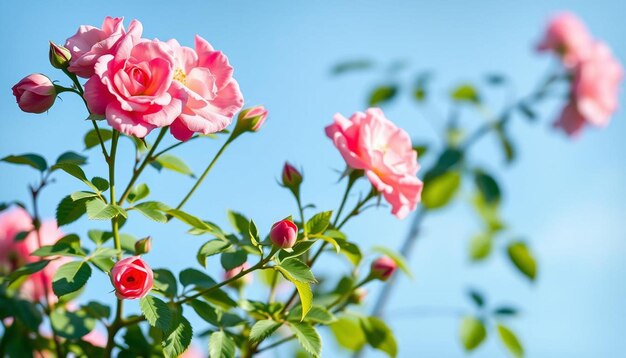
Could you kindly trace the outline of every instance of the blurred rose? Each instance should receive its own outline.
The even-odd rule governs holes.
[[[96,329],[94,329],[89,333],[82,337],[82,340],[91,344],[96,347],[105,347],[107,343],[107,336],[100,331]]]
[[[230,65],[227,58],[222,52],[214,50],[212,46],[200,36],[195,37],[195,50],[188,47],[183,47],[174,39],[167,41],[173,51],[175,60],[174,71],[174,80],[185,94],[187,99],[180,114],[170,127],[171,133],[179,140],[188,140],[194,133],[211,134],[222,130],[230,124],[235,113],[243,107],[243,98],[236,80],[232,77],[233,69]]]
[[[190,345],[179,358],[204,358],[208,356],[205,354],[199,349],[194,345]]]
[[[365,113],[356,112],[349,120],[340,114],[335,114],[334,123],[326,128],[327,137],[331,138],[346,162],[351,168],[364,171],[372,184],[385,198],[392,206],[392,214],[402,219],[407,216],[409,212],[415,209],[420,200],[423,183],[415,176],[420,167],[417,161],[417,154],[413,149],[409,135],[402,129],[397,127],[385,117],[382,111],[377,108],[370,108]]]
[[[53,84],[48,77],[41,74],[31,74],[21,80],[11,88],[15,97],[18,105],[22,111],[30,113],[42,113],[51,108],[55,101],[56,97],[56,91]]]
[[[80,26],[76,34],[66,40],[65,47],[71,52],[71,57],[69,71],[81,77],[88,78],[94,75],[94,67],[98,59],[103,55],[113,53],[125,32],[122,22],[124,18],[118,18],[106,17],[103,22],[102,28],[98,28],[88,25],[84,25]],[[141,35],[141,31],[137,34],[137,40]],[[131,22],[131,27],[136,26]]]
[[[390,278],[392,274],[397,270],[397,264],[392,259],[386,256],[382,256],[374,261],[371,265],[371,272],[370,274],[373,278],[385,281]]]
[[[246,262],[241,265],[225,272],[224,275],[224,280],[229,280],[236,276],[242,272],[250,268],[249,264]],[[243,284],[250,284],[253,278],[251,274],[247,274],[235,281],[230,283],[230,286],[237,287],[241,286]]]
[[[117,262],[111,270],[111,279],[116,291],[116,296],[120,299],[137,299],[146,296],[152,288],[153,284],[153,270],[138,256],[132,256]]]
[[[551,19],[543,39],[538,46],[538,50],[543,51],[552,51],[560,56],[564,64],[568,67],[576,66],[579,62],[587,57],[592,43],[592,38],[584,24],[575,14],[565,12],[557,15]]]

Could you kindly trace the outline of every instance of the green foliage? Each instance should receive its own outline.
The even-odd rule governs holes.
[[[319,212],[321,213],[316,214],[307,221],[306,226],[306,232],[310,235],[323,234],[330,224],[330,220],[332,215],[332,211]]]
[[[250,333],[250,341],[254,343],[258,342],[268,337],[276,331],[282,324],[278,322],[271,320],[261,320],[256,322],[252,327]]]
[[[459,334],[460,340],[463,346],[467,351],[471,351],[478,347],[485,339],[487,336],[487,332],[485,327],[482,321],[477,318],[468,316],[461,319],[459,330]]]
[[[84,261],[72,261],[61,266],[55,273],[52,280],[52,287],[54,292],[57,297],[60,297],[76,291],[82,288],[87,282],[91,275],[92,270],[88,263]]]
[[[289,327],[296,337],[302,348],[309,353],[315,357],[320,357],[322,350],[322,342],[318,332],[311,324],[305,323],[290,322]]]
[[[349,350],[355,351],[360,349],[365,345],[366,341],[365,335],[358,320],[349,316],[339,317],[337,321],[329,325],[330,328],[335,338],[340,346]]]
[[[474,178],[476,186],[487,204],[495,204],[499,203],[501,196],[501,191],[499,185],[493,177],[482,170],[479,169],[474,172]]]
[[[56,218],[58,226],[63,226],[71,223],[77,220],[86,213],[86,200],[73,200],[69,194],[68,196],[64,197],[58,205],[56,211]]]
[[[140,299],[140,307],[141,311],[151,326],[159,328],[162,332],[168,332],[172,326],[172,313],[166,303],[156,297],[148,295]]]
[[[179,314],[176,320],[168,334],[164,335],[162,344],[163,346],[163,352],[166,357],[178,357],[189,347],[193,335],[193,331],[191,326],[187,319]]]
[[[159,171],[165,169],[189,176],[194,177],[193,172],[183,160],[175,156],[168,154],[164,154],[159,156],[156,160],[149,163]]]
[[[481,100],[480,96],[476,88],[470,84],[460,84],[452,90],[450,96],[452,100],[459,102],[465,102],[475,104],[480,104]]]
[[[33,274],[42,270],[50,263],[50,260],[41,260],[37,261],[23,265],[11,273],[8,278],[9,283],[12,283],[24,276]]]
[[[247,261],[247,253],[242,250],[231,252],[226,252],[222,253],[220,259],[222,267],[227,271],[235,268],[240,266]]]
[[[322,306],[318,305],[313,305],[305,317],[304,322],[328,325],[338,320],[329,310]],[[290,310],[287,319],[290,321],[302,321],[302,306],[299,305]]]
[[[98,146],[100,142],[97,133],[95,129],[91,129],[85,136],[84,139],[85,149],[89,149],[93,147]],[[105,142],[111,139],[113,134],[112,130],[104,129],[99,130],[102,140]]]
[[[94,220],[110,220],[120,215],[126,217],[127,215],[124,209],[116,205],[107,204],[102,201],[98,199],[94,199],[86,202],[86,211],[89,219]]]
[[[396,94],[398,93],[398,89],[397,85],[392,84],[390,85],[382,85],[377,87],[371,92],[369,97],[368,104],[371,107],[380,106],[378,105],[384,104],[390,101],[395,98]]]
[[[164,204],[159,202],[153,201],[147,201],[135,205],[133,208],[141,213],[148,218],[157,222],[164,223],[168,222],[167,216],[163,213],[168,211],[170,208]]]
[[[520,358],[524,356],[524,350],[522,345],[515,334],[515,333],[505,326],[499,323],[497,326],[498,333],[501,341],[505,346],[511,355],[517,358]]]
[[[9,163],[21,165],[26,165],[38,170],[42,172],[46,170],[48,167],[47,163],[45,159],[39,155],[31,153],[19,155],[10,155],[1,159],[3,161]]]
[[[422,205],[429,209],[434,209],[441,208],[448,204],[454,197],[460,188],[461,180],[461,175],[457,172],[451,171],[438,176],[427,183],[424,187],[422,193]]]
[[[207,256],[208,257],[224,252],[229,249],[233,245],[229,242],[218,239],[214,239],[209,241],[202,245],[197,254],[197,261],[205,268]]]
[[[363,317],[359,320],[361,328],[365,336],[367,343],[371,346],[386,353],[390,357],[397,357],[397,344],[394,336],[392,332],[382,319],[373,316],[371,317]]]
[[[209,276],[203,272],[192,268],[188,268],[180,272],[179,276],[179,280],[182,285],[186,287],[194,285],[193,286],[200,289],[204,288],[208,288],[216,285],[216,282]]]
[[[229,358],[235,356],[236,348],[235,342],[227,335],[223,331],[219,331],[212,334],[210,338],[209,345],[209,356],[217,358]]]
[[[508,256],[510,260],[519,271],[532,281],[536,278],[537,270],[537,265],[532,253],[524,242],[520,241],[516,241],[509,244],[507,248]]]
[[[289,270],[282,266],[275,266],[275,269],[279,271],[283,276],[287,280],[294,284],[299,295],[302,308],[302,316],[301,318],[303,321],[312,306],[313,297],[313,293],[308,281],[301,281],[292,275],[292,274]],[[307,273],[300,272],[296,273],[301,277],[310,277]],[[302,271],[299,268],[298,271]]]
[[[175,277],[172,272],[166,269],[153,269],[154,277],[154,289],[161,293],[165,296],[169,298],[174,298],[177,293],[177,282]]]
[[[59,308],[51,312],[50,320],[57,335],[69,339],[77,339],[82,337],[93,330],[95,328],[96,320],[85,311],[81,309],[74,311],[69,311]]]
[[[366,70],[370,69],[375,65],[372,61],[365,59],[358,59],[356,60],[352,60],[339,63],[334,66],[330,72],[334,75],[341,75],[346,73]]]
[[[473,261],[479,261],[483,260],[487,258],[491,252],[493,243],[493,236],[489,234],[481,234],[473,237],[470,241],[469,251],[470,259]]]
[[[56,163],[56,164],[65,163],[69,163],[77,165],[82,165],[86,164],[88,158],[77,153],[72,151],[69,151],[62,154],[57,158]]]
[[[133,203],[141,200],[145,198],[150,194],[150,190],[148,186],[145,184],[140,184],[138,185],[133,187],[130,192],[128,196],[127,201],[132,204]]]

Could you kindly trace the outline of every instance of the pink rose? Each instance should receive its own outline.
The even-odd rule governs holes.
[[[40,247],[39,243],[41,239],[41,246],[52,245],[58,241],[63,235],[54,220],[42,222],[39,232],[39,236],[33,231],[32,218],[23,208],[17,207],[3,212],[0,216],[0,273],[7,274],[28,263],[35,262],[42,258],[29,255]],[[42,299],[47,291],[49,300],[53,302],[57,300],[52,290],[52,278],[57,269],[63,264],[71,260],[66,257],[61,257],[53,260],[42,270],[32,275],[24,282],[20,288],[22,296],[35,301]],[[16,236],[22,232],[29,232],[23,240],[15,242]]]
[[[95,347],[100,347],[104,348],[106,346],[107,342],[107,336],[97,329],[95,329],[90,332],[84,336],[83,335],[82,340],[91,344]]]
[[[335,115],[333,124],[326,128],[326,133],[333,141],[349,167],[359,170],[364,170],[371,183],[385,198],[392,205],[392,214],[401,219],[407,216],[409,212],[415,209],[421,197],[422,182],[415,176],[420,167],[417,161],[417,153],[413,150],[409,135],[386,118],[381,110],[377,108],[370,108],[365,113],[356,112],[349,120],[339,114]]]
[[[286,162],[284,165],[282,173],[282,185],[286,187],[291,188],[297,189],[303,181],[303,177],[301,173],[292,165],[290,163]]]
[[[194,345],[190,345],[179,358],[203,358],[208,356],[204,353]]]
[[[125,32],[122,22],[124,18],[116,18],[106,17],[103,22],[101,29],[88,25],[84,25],[80,26],[76,34],[66,40],[65,47],[71,52],[71,58],[68,70],[76,75],[84,78],[88,78],[94,75],[94,67],[99,58],[103,55],[113,53],[115,49]],[[141,37],[141,31],[137,36]],[[131,27],[134,26],[131,22]]]
[[[392,274],[397,270],[397,264],[392,259],[386,256],[382,256],[374,261],[371,265],[371,269],[370,276],[373,278],[385,281],[390,278]]]
[[[256,132],[259,130],[267,118],[268,112],[263,106],[253,106],[255,107],[248,108],[239,113],[237,127],[235,130],[239,129],[243,132],[247,131]]]
[[[186,95],[187,99],[183,106],[182,111],[170,127],[171,133],[179,140],[188,140],[194,133],[211,134],[222,130],[230,124],[235,113],[243,107],[243,98],[238,84],[233,77],[233,69],[230,65],[227,58],[222,52],[214,50],[212,46],[200,36],[195,37],[195,50],[188,47],[183,47],[175,40],[169,40],[168,44],[172,49],[175,57],[174,78]]]
[[[85,98],[92,113],[105,116],[109,124],[118,131],[141,138],[145,137],[152,129],[170,125],[181,113],[185,95],[179,83],[173,80],[175,63],[172,51],[166,43],[155,40],[138,40],[142,25],[138,22],[133,22],[128,32],[121,39],[114,54],[101,55],[95,66],[95,75],[90,78],[85,85]]]
[[[610,49],[604,43],[596,42],[592,47],[587,58],[578,64],[573,72],[572,95],[571,101],[564,109],[559,119],[555,122],[555,126],[561,128],[568,134],[574,136],[578,135],[585,124],[589,124],[601,127],[608,125],[610,118],[617,109],[618,105],[619,86],[623,76],[623,68],[613,56]]]
[[[280,221],[273,224],[270,233],[270,238],[272,242],[276,247],[284,249],[293,247],[295,245],[297,237],[298,229],[295,223],[290,220],[286,219]]]
[[[31,74],[21,80],[11,88],[15,97],[19,107],[22,111],[30,113],[42,113],[51,108],[55,101],[56,97],[56,91],[53,84],[48,77],[41,74]]]
[[[146,296],[152,288],[153,284],[153,270],[138,256],[132,256],[117,262],[111,270],[111,279],[116,291],[116,296],[120,299],[137,299]]]
[[[561,56],[564,65],[568,67],[572,67],[576,65],[588,55],[592,42],[592,38],[584,24],[576,15],[567,12],[556,15],[549,23],[544,38],[537,47],[539,51],[551,51]]]
[[[241,273],[241,272],[250,269],[249,263],[245,262],[239,266],[225,272],[224,275],[224,280],[229,280]],[[251,274],[247,274],[242,277],[234,282],[231,283],[231,286],[237,287],[243,284],[250,284],[253,278]]]

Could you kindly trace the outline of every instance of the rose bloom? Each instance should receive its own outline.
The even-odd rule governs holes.
[[[584,24],[576,15],[567,12],[556,15],[549,23],[543,39],[537,47],[539,51],[551,51],[561,56],[564,65],[568,67],[576,66],[579,62],[587,57],[593,42],[592,37]]]
[[[333,124],[326,128],[326,133],[340,152],[349,167],[359,170],[364,170],[366,175],[372,184],[392,206],[392,214],[401,219],[407,216],[409,212],[415,209],[421,197],[422,182],[415,176],[420,167],[417,161],[417,153],[413,150],[409,135],[402,129],[397,127],[385,117],[382,111],[377,108],[371,108],[364,112],[356,112],[349,120],[340,114],[335,115]]]
[[[64,235],[58,228],[54,220],[46,221],[41,224],[38,237],[37,233],[33,231],[32,219],[26,211],[20,207],[16,207],[4,211],[0,215],[0,274],[5,275],[26,264],[40,260],[41,258],[29,255],[40,247],[39,240],[41,240],[42,246],[54,244]],[[23,297],[34,301],[38,301],[45,297],[46,290],[48,293],[48,300],[55,302],[56,298],[52,290],[52,278],[57,269],[63,264],[71,260],[66,257],[61,257],[53,260],[42,270],[28,277],[20,288],[20,292]],[[15,237],[22,232],[30,232],[23,240],[16,242]]]
[[[140,22],[134,22],[128,32],[121,39],[114,54],[101,55],[95,66],[95,74],[85,83],[85,98],[91,113],[99,115],[104,115],[111,126],[122,133],[141,138],[145,137],[152,129],[170,125],[181,113],[185,96],[179,85],[173,86],[174,66],[174,59],[172,51],[166,43],[156,40],[139,40],[142,29]]]
[[[555,123],[556,127],[563,129],[568,135],[578,136],[585,124],[601,127],[607,126],[611,117],[618,107],[619,86],[624,74],[622,66],[613,56],[607,45],[596,41],[593,46],[588,57],[575,68],[573,73],[574,77],[572,85],[572,101],[568,103]]]
[[[153,270],[138,256],[132,256],[117,262],[111,270],[111,279],[116,291],[116,296],[120,299],[137,299],[146,296],[152,288],[153,284]]]
[[[125,32],[123,25],[123,18],[119,18],[105,17],[101,28],[97,28],[89,25],[84,25],[80,26],[76,34],[66,40],[65,47],[70,51],[71,55],[70,64],[67,70],[81,77],[88,78],[94,75],[94,67],[98,59],[103,55],[113,53]],[[130,28],[138,25],[135,23],[131,23]]]
[[[42,113],[51,108],[55,101],[56,97],[56,91],[53,84],[48,77],[41,74],[31,74],[21,80],[11,88],[19,107],[22,111],[30,113]]]
[[[273,244],[282,249],[289,248],[293,247],[296,243],[298,232],[298,228],[294,222],[288,219],[284,219],[273,224],[270,231],[270,238]]]
[[[233,69],[230,65],[227,58],[222,52],[214,50],[212,46],[200,36],[195,37],[195,50],[191,48],[182,46],[174,39],[167,42],[173,51],[175,60],[174,69],[174,81],[185,94],[187,99],[180,114],[172,124],[170,128],[172,135],[180,140],[188,140],[195,133],[209,134],[223,130],[231,123],[233,116],[243,107],[243,98],[237,82],[233,77]]]

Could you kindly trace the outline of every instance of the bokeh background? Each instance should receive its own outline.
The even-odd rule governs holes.
[[[336,111],[347,115],[366,107],[366,94],[385,78],[381,71],[332,78],[330,68],[339,61],[365,57],[385,66],[401,58],[410,68],[397,74],[405,84],[422,68],[435,72],[434,98],[444,98],[456,82],[479,80],[484,73],[496,71],[509,75],[520,95],[528,92],[550,64],[549,56],[538,56],[533,50],[548,17],[558,10],[569,9],[580,15],[595,36],[609,42],[619,60],[626,58],[623,18],[626,8],[624,1],[574,1],[508,2],[487,0],[478,2],[450,1],[429,2],[405,1],[320,1],[316,2],[270,1],[102,2],[58,1],[0,2],[0,89],[0,156],[30,152],[42,153],[50,162],[66,150],[82,151],[84,133],[91,129],[79,99],[65,94],[48,114],[30,116],[18,110],[9,88],[23,76],[38,71],[67,84],[61,73],[48,66],[48,39],[61,43],[81,24],[99,25],[106,14],[142,20],[145,37],[176,38],[183,44],[192,45],[194,33],[200,34],[228,55],[248,105],[265,104],[271,115],[261,133],[244,136],[230,148],[186,208],[189,212],[227,226],[226,208],[246,213],[266,232],[272,222],[296,211],[290,194],[275,184],[285,159],[305,169],[304,199],[322,209],[335,209],[345,186],[335,184],[344,162],[322,132]],[[524,343],[529,357],[561,357],[618,356],[626,351],[626,259],[626,169],[626,116],[620,110],[606,130],[588,130],[574,142],[549,127],[559,109],[557,104],[542,106],[540,122],[533,125],[517,120],[511,128],[519,153],[517,162],[505,171],[495,141],[488,139],[472,150],[473,160],[495,171],[505,190],[503,215],[512,228],[511,234],[526,238],[539,258],[539,278],[533,285],[521,278],[499,252],[486,263],[472,266],[467,258],[467,243],[480,227],[466,200],[458,200],[451,208],[428,217],[410,265],[416,280],[402,278],[388,310],[387,322],[396,331],[401,357],[459,357],[465,355],[457,339],[458,312],[472,312],[465,291],[469,286],[484,290],[490,303],[508,303],[520,307],[524,314],[510,323]],[[154,250],[146,257],[153,267],[167,266],[176,272],[195,263],[195,251],[204,240],[186,235],[183,224],[159,225],[135,214],[123,231],[154,238]],[[367,247],[383,244],[396,249],[407,232],[409,220],[399,221],[383,208],[365,213],[345,227],[351,238]],[[433,140],[438,118],[425,118],[406,95],[388,109],[386,115],[421,141]],[[191,187],[193,180],[171,172],[159,173],[149,168],[141,181],[151,183],[152,197],[173,205]],[[36,179],[34,171],[0,163],[0,199],[29,201],[26,185]],[[195,172],[201,172],[221,143],[198,139],[173,153],[186,159]],[[41,196],[44,216],[53,217],[56,205],[65,194],[80,189],[80,182],[59,174],[56,183]],[[84,299],[115,299],[105,275],[95,270]],[[130,141],[123,141],[118,170],[123,184],[128,177],[133,159]],[[478,357],[505,356],[505,352],[494,334],[472,355]],[[91,150],[87,174],[105,176],[105,168],[97,148]],[[63,229],[84,236],[89,228],[109,225],[84,219]],[[329,274],[348,271],[345,261],[329,259],[317,269]],[[326,333],[324,356],[333,357],[342,352]],[[219,261],[209,261],[209,271],[219,277]],[[278,351],[276,356],[291,356],[293,345]],[[206,326],[195,316],[192,320],[198,333]],[[259,295],[263,287],[256,281],[249,293]],[[206,339],[195,341],[206,352]],[[481,121],[479,117],[468,116],[465,121]]]

